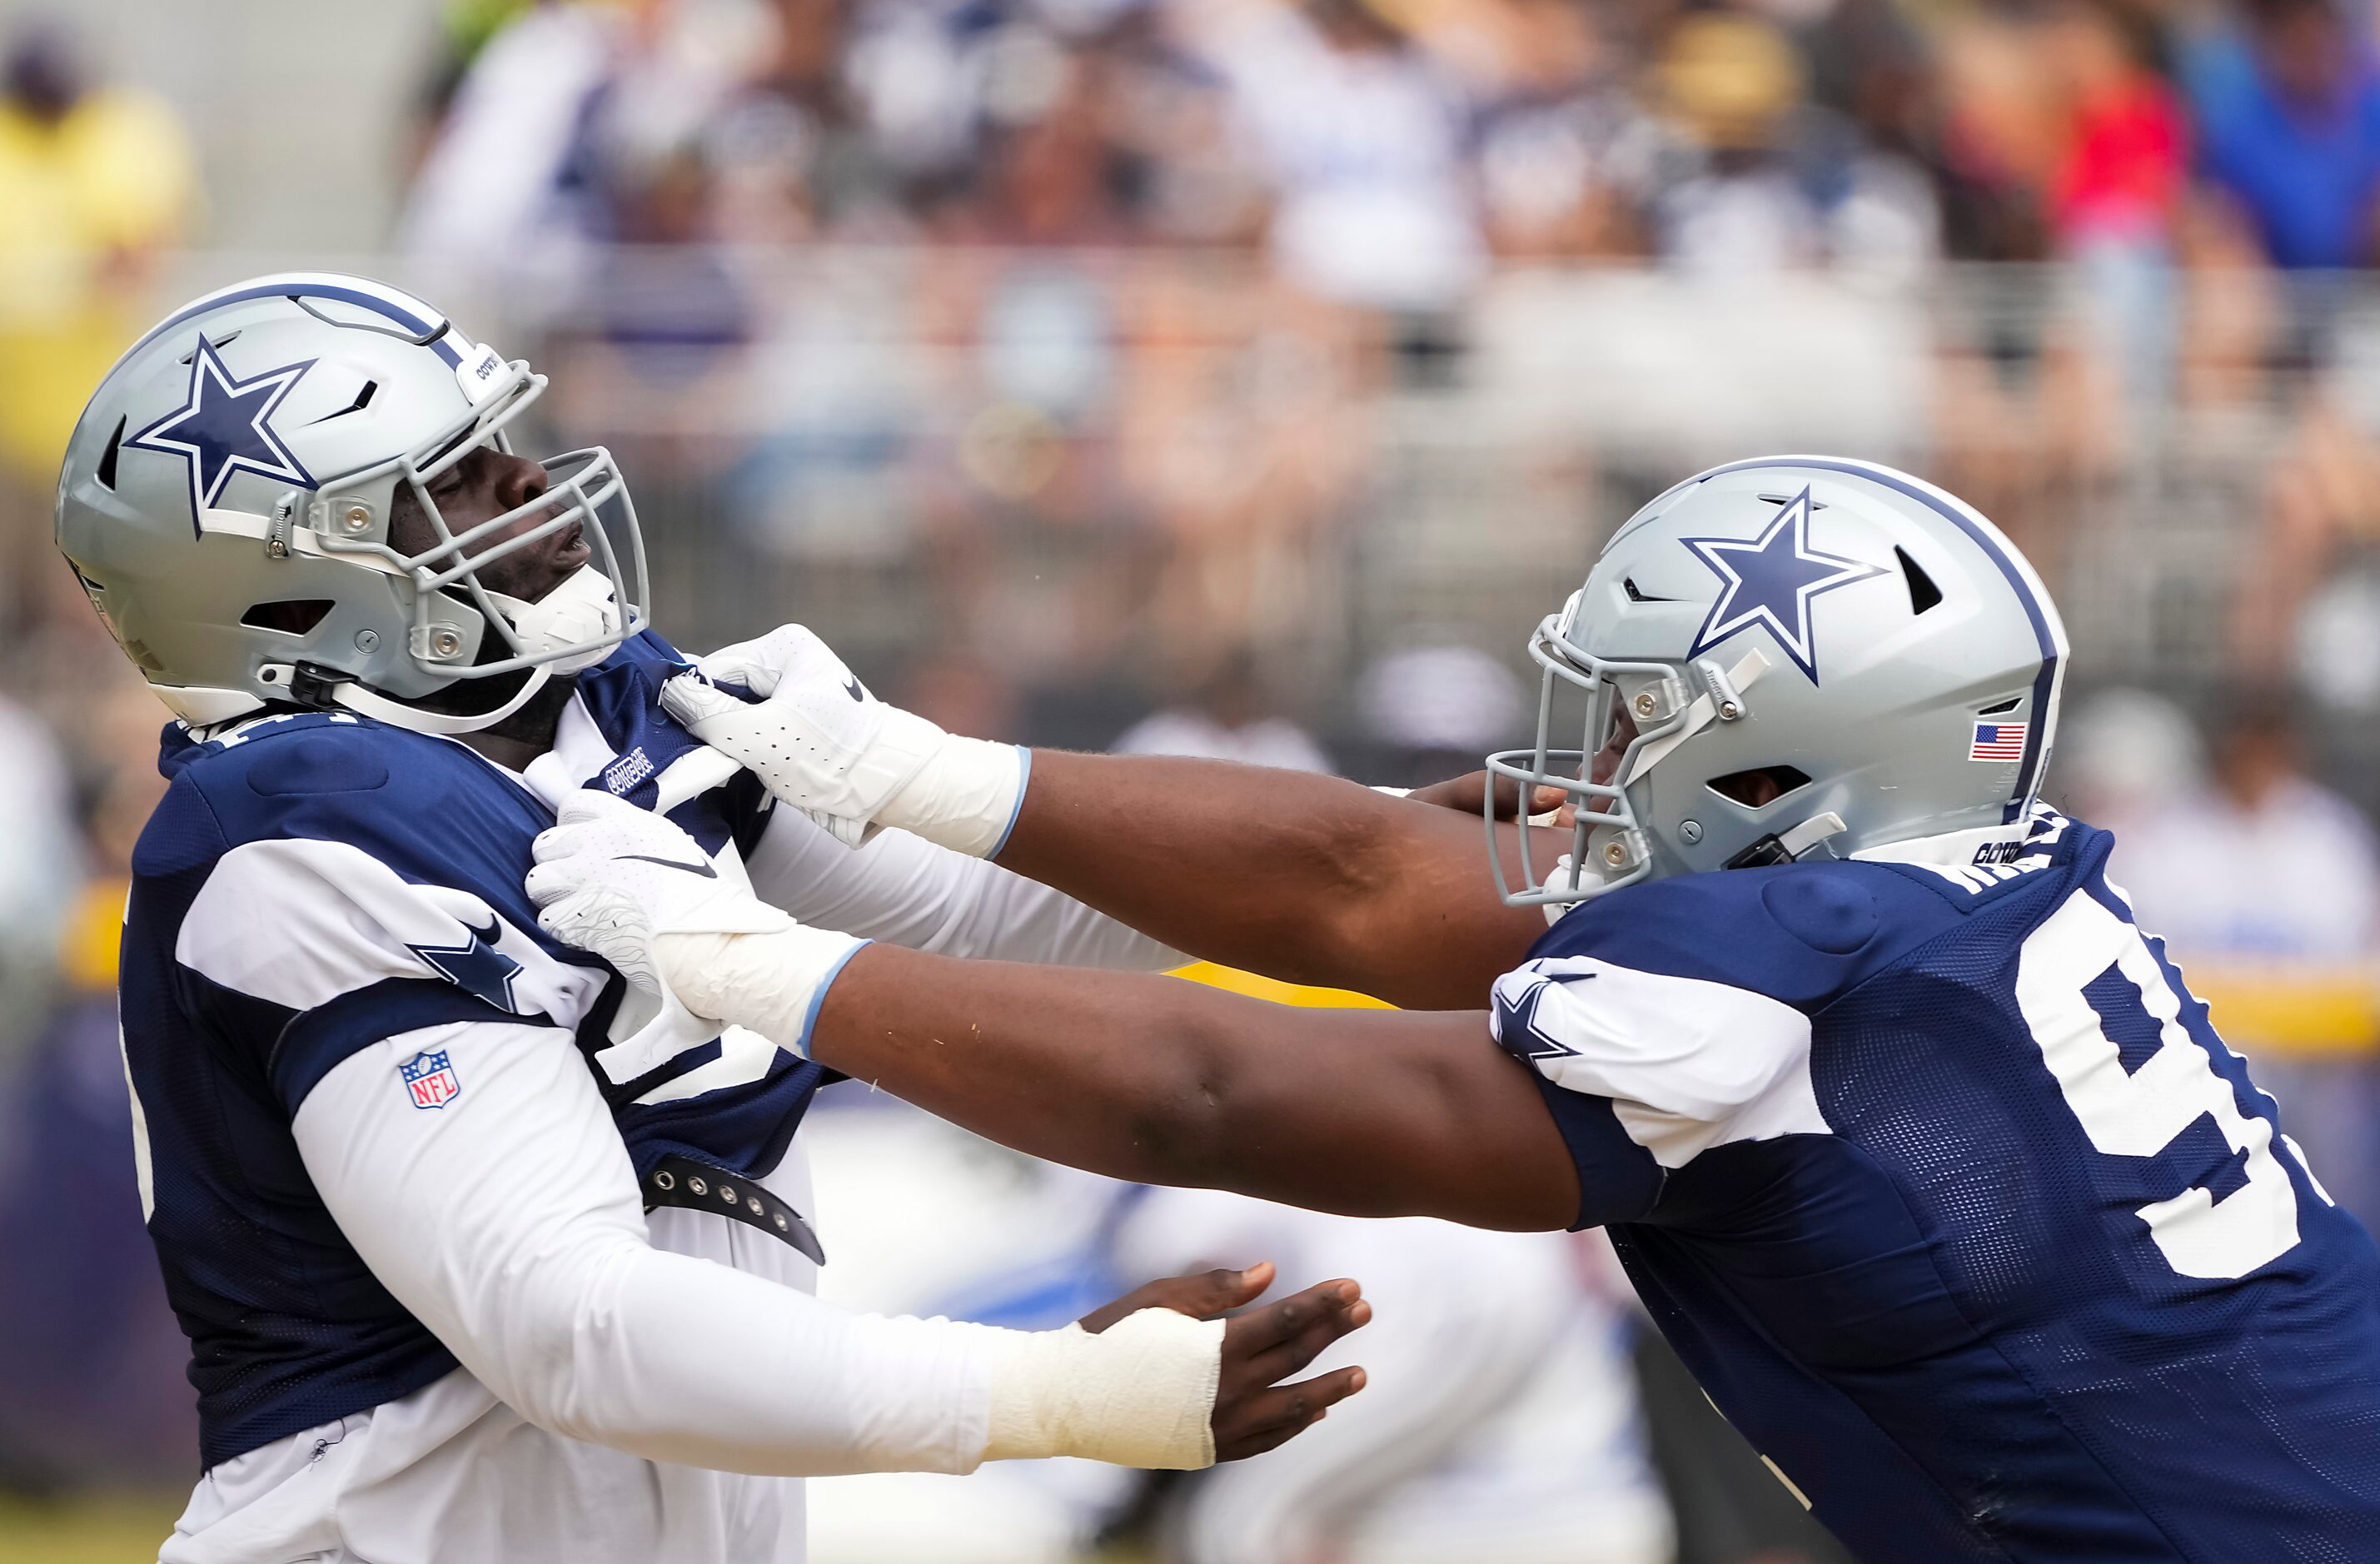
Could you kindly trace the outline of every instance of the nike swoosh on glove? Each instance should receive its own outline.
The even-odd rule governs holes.
[[[698,738],[753,771],[779,801],[807,813],[852,846],[875,826],[901,828],[972,855],[990,856],[1004,840],[1023,794],[1026,754],[1014,746],[951,735],[928,720],[875,699],[818,636],[790,624],[758,639],[722,649],[695,661],[699,673],[672,678],[661,692],[663,708]],[[762,698],[744,701],[722,685],[741,685]]]
[[[656,993],[668,988],[652,952],[653,940],[662,933],[769,933],[793,927],[795,920],[722,878],[698,843],[672,821],[605,793],[585,789],[563,804],[555,825],[535,839],[526,889],[540,907],[539,925],[557,939],[600,956],[638,987]]]

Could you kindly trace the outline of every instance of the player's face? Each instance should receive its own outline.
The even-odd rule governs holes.
[[[1615,702],[1615,715],[1612,729],[1604,746],[1592,758],[1587,780],[1597,784],[1609,784],[1617,774],[1620,763],[1627,747],[1637,735],[1636,726],[1627,710]]]
[[[450,532],[455,534],[529,503],[547,492],[550,478],[540,463],[481,445],[430,482],[428,490]],[[489,589],[533,603],[589,562],[593,552],[580,524],[575,522],[540,540],[478,567],[480,583]],[[418,553],[437,542],[432,526],[406,488],[400,487],[390,524],[390,544],[405,554]],[[470,545],[469,557],[481,556],[551,518],[559,506],[532,512]]]

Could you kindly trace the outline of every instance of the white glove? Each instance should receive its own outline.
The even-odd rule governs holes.
[[[559,940],[599,955],[636,987],[672,1007],[714,1022],[747,1026],[789,1050],[808,1057],[809,1030],[826,986],[864,941],[838,932],[807,927],[722,875],[693,838],[673,822],[605,793],[587,789],[563,804],[556,825],[537,837],[526,889],[540,907],[539,925]]]
[[[1029,758],[1020,747],[951,735],[928,720],[878,701],[819,637],[802,626],[787,625],[756,640],[734,645],[697,660],[699,674],[682,674],[663,685],[662,707],[697,736],[753,771],[779,801],[807,813],[851,846],[878,826],[903,829],[972,856],[990,856],[1004,841],[1023,794]],[[719,685],[742,685],[762,699],[743,701]]]

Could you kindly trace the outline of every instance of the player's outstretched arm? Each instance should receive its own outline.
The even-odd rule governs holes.
[[[1269,1284],[1269,1267],[1167,1280],[1131,1295],[1066,1331],[1020,1332],[952,1322],[856,1315],[756,1277],[649,1246],[629,1163],[570,1034],[558,1028],[495,1022],[448,1024],[367,1045],[315,1084],[293,1121],[299,1149],[326,1206],[377,1277],[496,1396],[537,1425],[650,1459],[763,1473],[814,1474],[894,1470],[966,1471],[984,1460],[1070,1454],[1144,1466],[1197,1466],[1269,1449],[1293,1436],[1361,1385],[1359,1370],[1280,1386],[1368,1315],[1352,1282],[1333,1281],[1222,1321]],[[448,1054],[465,1088],[433,1113],[419,1112],[395,1088],[397,1061],[428,1049]]]
[[[1430,1214],[1487,1227],[1559,1230],[1580,1213],[1579,1176],[1565,1140],[1524,1067],[1495,1046],[1481,1012],[1392,1012],[1305,1010],[1241,998],[1167,977],[938,957],[802,926],[705,872],[692,840],[668,820],[593,791],[565,804],[560,824],[540,836],[527,885],[545,929],[706,1017],[739,1024],[1019,1149],[1123,1179],[1224,1188],[1324,1210],[1365,1215]]]
[[[1478,820],[1328,777],[1208,760],[1038,752],[1000,863],[1197,956],[1290,981],[1354,989],[1410,1009],[1476,1009],[1495,978],[1519,963],[1546,927],[1539,912],[1505,906],[1493,890]]]
[[[1581,1213],[1580,1176],[1563,1137],[1525,1068],[1493,1043],[1485,1013],[1305,1009],[1269,1003],[1168,977],[961,961],[870,944],[831,978],[807,1040],[813,1057],[989,1137],[1039,1157],[1137,1182],[1224,1189],[1323,1211],[1370,1217],[1425,1215],[1500,1230],[1543,1231],[1570,1227]],[[738,1002],[737,987],[679,972],[680,957],[664,960],[707,1003]],[[760,1006],[738,1020],[783,1041],[793,1017]]]
[[[820,641],[795,626],[703,660],[710,677],[769,697],[756,705],[690,675],[670,682],[663,702],[699,736],[751,768],[781,800],[830,823],[850,841],[869,825],[900,828],[1040,881],[1180,951],[1289,980],[1358,989],[1412,1009],[1472,1007],[1544,930],[1540,914],[1502,904],[1486,867],[1478,821],[1328,778],[1212,761],[1035,752],[950,735],[922,719],[875,701]]]

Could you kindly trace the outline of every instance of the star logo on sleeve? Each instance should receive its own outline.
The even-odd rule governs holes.
[[[191,376],[185,404],[124,443],[127,448],[182,456],[189,471],[194,532],[202,532],[199,517],[215,503],[232,475],[240,472],[284,480],[309,490],[317,483],[271,427],[272,415],[314,361],[287,365],[245,380],[234,377],[213,345],[201,336],[191,360]]]
[[[1590,980],[1594,973],[1562,976],[1534,976],[1514,998],[1500,981],[1494,990],[1492,1029],[1497,1041],[1510,1053],[1528,1061],[1575,1056],[1578,1050],[1560,1040],[1542,1024],[1537,1015],[1544,998],[1557,984]]]
[[[466,926],[467,941],[452,946],[407,945],[410,951],[456,987],[507,1012],[519,1013],[515,999],[515,979],[524,971],[520,964],[493,948],[501,936],[501,925],[492,918],[484,931]]]
[[[1721,580],[1722,588],[1688,652],[1691,659],[1745,629],[1765,625],[1787,654],[1815,684],[1818,682],[1811,612],[1812,600],[1821,594],[1883,573],[1881,568],[1813,549],[1807,540],[1813,504],[1806,486],[1755,539],[1690,538],[1680,540]]]

